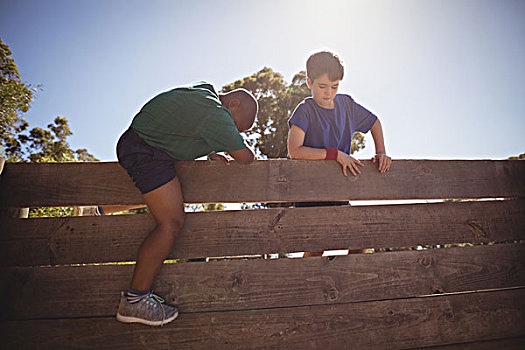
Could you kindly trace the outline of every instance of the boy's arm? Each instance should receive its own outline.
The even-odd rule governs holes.
[[[376,153],[372,160],[374,163],[378,160],[378,170],[383,173],[389,170],[391,163],[391,157],[386,155],[386,151],[381,123],[380,123],[379,119],[377,119],[370,130],[374,141]]]
[[[227,165],[229,165],[230,160],[226,157],[220,154],[215,153],[217,152],[213,152],[207,155],[207,159],[213,161],[220,161]]]
[[[234,151],[227,153],[231,156],[239,163],[243,166],[252,162],[254,158],[253,152],[249,148],[245,148],[237,151]],[[207,155],[207,159],[213,161],[219,161],[227,165],[230,163],[230,159],[223,155],[213,152]],[[250,152],[253,155],[250,161]]]
[[[326,159],[327,153],[327,149],[307,147],[302,144],[304,144],[305,132],[300,128],[292,124],[288,136],[288,153],[291,159],[302,159],[319,160]],[[361,171],[358,169],[358,165],[363,166],[363,165],[360,161],[337,149],[337,161],[342,165],[344,176],[347,176],[346,167],[355,175]]]
[[[246,165],[251,163],[255,160],[255,156],[253,152],[250,148],[247,147],[240,150],[227,152],[229,153],[228,154],[234,158],[238,163],[242,165]]]
[[[326,155],[326,150],[324,149],[307,147],[302,145],[304,144],[305,132],[300,128],[295,125],[291,125],[288,136],[288,153],[291,159],[303,159],[318,160],[325,159]]]

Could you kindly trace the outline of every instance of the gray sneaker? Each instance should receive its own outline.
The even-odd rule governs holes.
[[[125,323],[140,323],[152,326],[161,326],[172,321],[178,317],[179,311],[176,307],[168,304],[165,304],[163,299],[152,292],[141,300],[134,303],[129,303],[122,292],[118,311],[116,317],[118,321]]]

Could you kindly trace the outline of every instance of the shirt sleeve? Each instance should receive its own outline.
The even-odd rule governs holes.
[[[308,129],[308,115],[307,111],[308,109],[305,103],[303,102],[298,105],[294,111],[291,118],[288,121],[288,125],[290,129],[293,124],[301,129],[306,133]]]
[[[219,152],[223,151],[227,152],[240,150],[247,147],[233,120],[228,112],[219,109],[217,112],[209,116],[204,123],[201,124],[200,129],[200,134],[202,138],[214,151]]]
[[[366,133],[371,129],[375,122],[378,118],[372,113],[368,110],[359,104],[354,101],[351,97],[347,95],[350,105],[350,111],[351,111],[350,115],[351,121],[355,131],[359,132]]]

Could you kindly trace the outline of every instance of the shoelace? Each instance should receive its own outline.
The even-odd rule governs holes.
[[[162,327],[166,318],[166,315],[164,307],[161,305],[165,302],[164,299],[157,295],[152,292],[146,297],[148,300],[152,300],[155,304],[155,302],[159,304],[160,308],[162,309],[163,315],[162,319],[161,324],[160,326]]]

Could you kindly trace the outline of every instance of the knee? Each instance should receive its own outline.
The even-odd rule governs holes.
[[[173,237],[177,236],[184,226],[185,219],[184,215],[179,217],[174,217],[164,221],[164,222],[159,223],[159,224],[165,231],[170,233]]]

